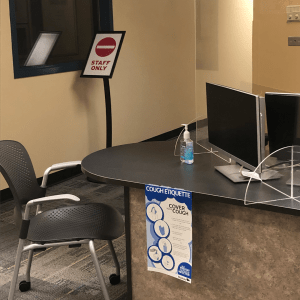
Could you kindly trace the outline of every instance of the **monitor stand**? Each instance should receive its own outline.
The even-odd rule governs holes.
[[[249,175],[247,176],[243,176],[240,171],[242,166],[241,166],[237,164],[233,164],[235,165],[215,166],[215,169],[231,180],[232,182],[237,183],[244,182],[248,182],[250,178],[251,178],[256,181],[261,179],[255,179],[254,175],[252,178],[252,172],[244,168],[242,169],[243,173]],[[272,170],[264,170],[262,174],[260,174],[262,180],[269,180],[278,179],[282,177],[282,176],[279,172]],[[299,185],[300,183],[300,173],[299,175]],[[258,174],[254,174],[257,175],[258,177]]]
[[[293,185],[296,186],[300,186],[300,170],[296,170],[295,172],[294,170],[293,179]],[[287,185],[291,185],[291,177],[286,183]]]
[[[249,181],[249,178],[247,177],[242,176],[240,172],[241,166],[236,164],[232,165],[218,166],[215,166],[215,169],[228,178],[232,181],[236,183]],[[245,168],[244,170],[246,170]],[[249,171],[248,169],[247,171]]]

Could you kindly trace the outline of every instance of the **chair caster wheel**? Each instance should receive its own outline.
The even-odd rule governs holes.
[[[120,283],[120,275],[112,274],[109,276],[109,280],[112,285],[116,285],[116,284]]]
[[[30,282],[26,282],[25,279],[23,282],[22,280],[19,284],[19,289],[21,292],[25,292],[29,290],[30,290],[31,286],[31,283]]]

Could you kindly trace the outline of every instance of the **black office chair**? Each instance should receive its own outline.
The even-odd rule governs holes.
[[[81,201],[78,197],[68,194],[45,197],[46,189],[46,184],[48,176],[51,171],[75,166],[82,163],[79,161],[66,163],[56,164],[49,168],[45,171],[41,187],[37,183],[35,173],[29,156],[25,148],[19,142],[6,140],[0,142],[0,171],[7,182],[12,192],[15,203],[15,221],[20,227],[19,243],[17,251],[14,273],[9,293],[9,300],[13,300],[18,276],[22,252],[29,251],[28,263],[26,273],[26,280],[20,282],[19,287],[20,291],[26,291],[30,289],[30,272],[33,253],[35,249],[43,250],[49,247],[62,246],[76,247],[82,244],[88,244],[105,300],[109,300],[109,297],[95,251],[93,239],[107,240],[116,268],[116,274],[109,275],[111,284],[116,284],[120,282],[120,267],[113,247],[112,240],[122,236],[124,229],[124,222],[120,213],[112,207],[101,203],[92,203],[84,205],[73,205],[41,212],[41,203],[48,201],[55,201],[65,199],[76,201]],[[34,204],[37,204],[36,216],[29,218],[30,208]],[[24,247],[24,243],[26,239],[32,242],[30,245]],[[25,210],[22,209],[25,204]]]

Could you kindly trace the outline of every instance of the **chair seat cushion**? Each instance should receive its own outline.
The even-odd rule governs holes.
[[[46,211],[33,217],[30,221],[30,224],[27,239],[33,242],[41,243],[67,241],[81,239],[93,239],[112,240],[122,236],[124,229],[124,222],[121,214],[114,208],[108,205],[100,203],[90,203],[90,204],[70,206]]]

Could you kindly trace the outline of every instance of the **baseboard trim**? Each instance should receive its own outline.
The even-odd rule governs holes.
[[[73,177],[77,176],[82,173],[80,165],[76,167],[64,170],[58,171],[54,173],[49,174],[47,185],[52,186],[60,183]],[[159,141],[165,141],[176,137],[181,133],[182,127],[175,129],[170,131],[148,139],[147,139],[140,142]],[[7,188],[0,191],[0,204],[13,199],[13,196],[9,188]],[[199,128],[207,126],[207,119],[197,121],[197,125]],[[189,131],[196,130],[196,122],[189,124]],[[39,186],[42,181],[42,176],[37,179]]]

